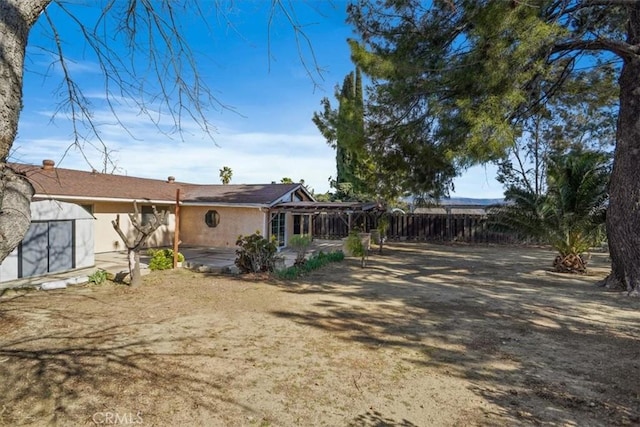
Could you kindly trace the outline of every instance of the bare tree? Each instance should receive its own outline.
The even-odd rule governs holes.
[[[117,123],[128,131],[119,115],[122,105],[133,106],[167,135],[182,137],[185,121],[196,122],[205,134],[212,135],[214,128],[207,118],[207,110],[211,108],[230,108],[212,95],[198,71],[199,62],[193,53],[183,32],[183,18],[200,19],[203,25],[210,25],[209,12],[214,12],[219,20],[232,26],[225,9],[233,7],[233,2],[202,3],[196,0],[110,0],[89,6],[99,11],[93,22],[87,22],[74,12],[72,3],[61,0],[0,0],[0,263],[19,244],[30,224],[30,203],[34,190],[28,181],[8,167],[7,160],[16,136],[21,107],[25,56],[30,31],[38,20],[48,29],[53,44],[44,51],[54,59],[51,65],[62,72],[59,90],[62,100],[55,113],[67,116],[72,124],[74,139],[67,149],[76,148],[84,155],[85,150],[92,147],[105,154],[110,151],[101,137],[88,97],[73,76],[72,65],[65,49],[66,45],[56,25],[56,18],[66,17],[68,24],[75,26],[87,46],[86,53],[96,59],[104,82],[104,99]],[[269,14],[265,17],[270,29],[275,15],[282,15],[292,28],[300,55],[304,55],[303,46],[307,46],[308,61],[301,56],[301,62],[309,74],[321,77],[321,72],[302,26],[297,22],[290,3],[280,0],[272,0]],[[109,162],[107,158],[100,169],[106,169]],[[203,10],[203,3],[211,10]]]
[[[152,205],[153,215],[147,222],[140,213],[138,207],[137,202],[133,201],[134,213],[129,213],[128,215],[134,231],[129,235],[121,228],[119,215],[112,222],[113,227],[121,238],[127,248],[128,262],[130,278],[130,287],[137,287],[141,284],[140,263],[140,251],[144,246],[149,237],[165,222],[169,214],[167,210],[158,213],[155,206]]]

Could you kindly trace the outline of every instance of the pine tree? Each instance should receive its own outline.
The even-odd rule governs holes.
[[[437,2],[402,0],[386,3],[363,0],[349,7],[349,19],[360,38],[359,42],[352,41],[352,58],[372,80],[380,118],[375,119],[388,138],[382,140],[383,146],[400,149],[408,175],[420,177],[423,169],[415,155],[416,146],[428,145],[444,166],[458,167],[500,159],[512,142],[521,135],[523,123],[542,106],[569,88],[579,72],[585,68],[611,69],[618,75],[619,103],[614,161],[609,188],[610,202],[607,211],[607,233],[612,262],[612,271],[606,282],[608,286],[623,285],[631,295],[640,296],[640,177],[636,170],[640,160],[640,2],[611,0],[507,1],[474,1],[456,0]],[[396,139],[407,143],[392,145]]]
[[[333,109],[329,100],[325,97],[321,102],[325,110],[313,114],[313,121],[331,146],[336,149],[336,166],[337,174],[332,184],[337,190],[336,197],[340,199],[356,199],[371,196],[372,190],[367,177],[371,169],[371,163],[366,150],[365,142],[366,138],[365,133],[364,106],[361,70],[357,69],[345,77],[342,85],[336,92],[336,98],[338,102],[338,110]]]

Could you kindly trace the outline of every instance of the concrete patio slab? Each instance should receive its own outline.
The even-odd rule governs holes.
[[[0,283],[0,290],[4,289],[24,287],[37,287],[49,282],[65,280],[70,280],[76,283],[83,283],[87,281],[89,276],[99,269],[104,270],[114,275],[124,271],[129,271],[126,251],[112,252],[95,254],[95,266],[88,268],[22,279]],[[184,267],[198,272],[220,274],[239,272],[234,262],[236,257],[235,248],[193,247],[180,247],[180,251],[185,257]],[[314,240],[309,251],[308,256],[320,251],[329,252],[343,249],[341,240]],[[290,249],[285,248],[278,254],[284,258],[285,267],[293,266],[297,254]],[[144,250],[141,255],[141,271],[143,275],[148,273],[149,257]]]

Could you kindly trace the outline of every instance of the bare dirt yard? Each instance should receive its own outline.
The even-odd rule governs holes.
[[[534,248],[391,244],[382,255],[373,255],[364,270],[354,258],[327,267],[292,283],[265,277],[240,277],[205,275],[184,270],[150,274],[138,291],[110,283],[51,291],[9,291],[0,300],[0,425],[30,425],[283,426],[433,426],[504,425],[593,426],[640,425],[640,301],[593,286],[608,273],[607,254],[593,254],[590,276],[559,275],[547,271],[555,255],[551,251]]]

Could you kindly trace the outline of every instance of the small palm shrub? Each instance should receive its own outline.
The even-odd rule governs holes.
[[[600,152],[585,150],[573,150],[567,153],[551,156],[548,161],[547,181],[548,189],[547,194],[537,195],[530,191],[514,188],[509,189],[505,194],[508,204],[490,209],[490,220],[494,228],[502,230],[514,230],[522,235],[550,245],[559,252],[553,263],[554,269],[560,272],[586,273],[586,261],[585,252],[595,246],[600,246],[605,237],[605,217],[608,198],[607,187],[610,171],[609,155]]]
[[[149,269],[153,271],[158,270],[164,270],[173,268],[173,264],[174,252],[172,249],[149,249],[147,253],[151,258],[149,264]],[[183,262],[185,258],[179,251],[178,254],[178,262]]]
[[[239,247],[236,251],[236,256],[235,264],[242,274],[243,273],[271,272],[275,270],[275,266],[277,259],[277,247],[275,242],[275,238],[267,239],[262,236],[258,230],[255,233],[247,236],[239,236],[235,244]]]

